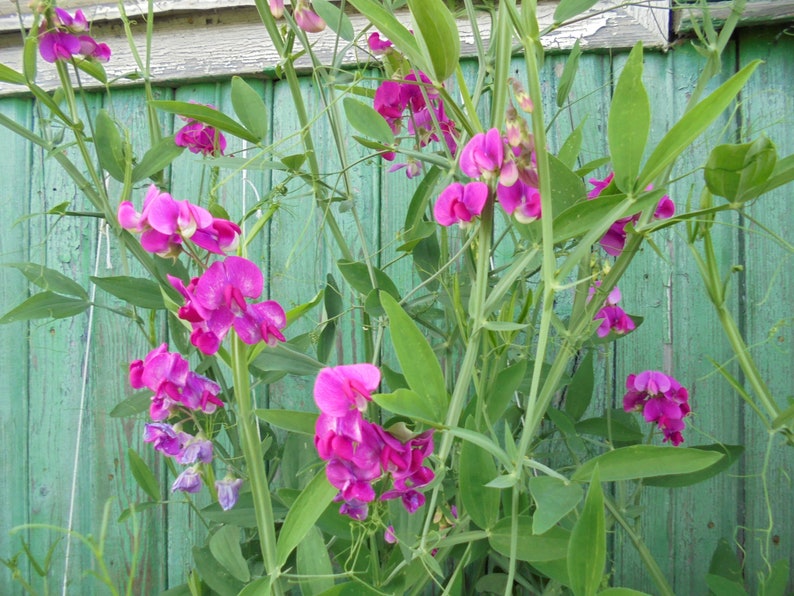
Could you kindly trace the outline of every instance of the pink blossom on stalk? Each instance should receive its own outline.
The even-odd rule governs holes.
[[[434,216],[439,225],[448,226],[458,223],[463,227],[471,223],[474,218],[480,215],[486,203],[489,191],[486,182],[471,182],[465,185],[455,182],[445,188],[440,194],[434,206]]]
[[[237,502],[239,497],[239,493],[243,480],[239,478],[228,476],[223,479],[216,481],[215,486],[217,492],[219,505],[225,511],[232,509]]]
[[[202,488],[201,477],[196,466],[192,466],[184,470],[176,479],[172,485],[171,490],[173,492],[179,491],[191,493],[198,493]]]
[[[393,43],[389,40],[385,38],[381,38],[379,32],[372,32],[367,40],[368,47],[372,53],[377,55],[384,54],[393,47]]]
[[[179,116],[188,123],[184,126],[175,134],[174,141],[177,146],[185,147],[194,154],[200,153],[204,155],[223,155],[226,148],[227,143],[223,134],[215,128],[198,121],[192,118]],[[210,109],[217,109],[212,104],[206,104]]]
[[[464,147],[460,155],[460,167],[464,174],[472,178],[482,177],[486,180],[498,177],[501,184],[505,186],[511,186],[518,178],[518,169],[511,155],[505,153],[505,142],[499,130],[494,127],[485,133],[476,133]]]
[[[435,477],[434,473],[430,468],[423,465],[424,461],[433,451],[433,429],[429,430],[404,442],[400,440],[384,429],[377,427],[383,443],[383,447],[381,451],[381,465],[385,471],[391,474],[393,481],[393,489],[385,492],[381,497],[382,501],[400,497],[404,506],[409,513],[413,513],[425,503],[425,496],[416,490],[429,484]]]
[[[74,17],[62,8],[55,7],[51,14],[51,21],[44,20],[39,29],[39,52],[44,60],[51,63],[61,60],[70,60],[77,55],[86,59],[107,62],[112,52],[107,44],[97,42],[91,36],[84,34],[89,28],[87,19],[81,10],[76,11]]]
[[[271,14],[274,18],[278,19],[282,17],[284,12],[284,0],[269,0],[269,7]]]
[[[323,31],[326,27],[325,21],[314,12],[309,4],[308,0],[296,0],[297,2],[293,14],[296,24],[302,29],[307,32],[316,33]]]
[[[608,295],[603,306],[594,316],[594,320],[604,319],[597,330],[597,335],[602,338],[608,336],[610,332],[614,332],[619,335],[623,335],[635,329],[634,321],[628,316],[622,308],[617,305],[621,298],[620,290],[615,286]],[[587,300],[589,302],[595,294],[596,287],[600,286],[601,281],[597,281],[595,287],[590,288]]]
[[[676,379],[661,372],[648,370],[637,375],[631,374],[626,379],[627,392],[623,399],[624,410],[628,412],[635,411],[641,411],[646,421],[656,423],[664,435],[664,442],[669,441],[676,447],[684,441],[681,431],[685,428],[684,418],[691,412],[688,402],[688,392]]]
[[[170,424],[156,422],[147,424],[146,423],[143,438],[144,442],[150,442],[155,450],[159,451],[168,456],[176,456],[182,451],[182,441],[179,435]]]
[[[499,184],[496,190],[497,198],[507,214],[514,216],[517,221],[521,223],[526,224],[533,222],[541,217],[541,199],[539,189],[535,187],[524,183],[520,179],[510,186],[506,186]]]
[[[184,465],[190,465],[198,462],[205,463],[210,463],[213,458],[213,445],[211,441],[200,437],[195,437],[185,433],[181,433],[184,442],[181,451],[175,457],[177,462]]]
[[[393,525],[389,525],[384,532],[384,539],[386,543],[392,544],[396,544],[398,541]]]
[[[317,377],[314,388],[314,399],[321,412],[330,416],[339,417],[345,417],[350,410],[364,411],[371,400],[371,393],[377,389],[381,378],[379,369],[373,365],[365,363],[344,365],[322,369]]]

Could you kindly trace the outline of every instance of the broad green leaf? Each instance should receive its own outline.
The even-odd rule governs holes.
[[[443,420],[443,413],[431,402],[425,397],[409,389],[400,388],[389,394],[374,394],[372,397],[373,401],[383,408],[395,414],[436,425],[441,424]]]
[[[146,391],[138,392],[118,403],[109,413],[109,417],[128,417],[135,416],[144,412],[148,411],[151,404],[152,391]]]
[[[3,64],[0,64],[0,81],[12,84],[23,85],[27,85],[27,80],[23,74],[18,72]]]
[[[784,596],[787,592],[787,587],[790,574],[788,561],[785,559],[780,559],[773,564],[768,576],[763,581],[761,585],[761,596]]]
[[[533,518],[532,534],[542,534],[554,527],[559,521],[578,505],[582,498],[583,491],[580,485],[572,483],[566,483],[559,479],[549,476],[536,476],[529,479],[529,490],[536,504],[536,508]]]
[[[668,488],[688,486],[694,484],[704,481],[726,470],[733,465],[737,461],[744,451],[744,446],[738,445],[713,444],[711,445],[698,446],[691,448],[722,454],[726,456],[710,466],[693,473],[668,476],[660,476],[646,479],[644,483],[647,486],[665,487]]]
[[[705,578],[706,583],[712,593],[718,596],[747,596],[747,593],[742,583],[733,581],[717,575],[707,574]]]
[[[498,472],[492,456],[482,448],[468,441],[463,441],[460,452],[458,481],[459,485],[458,495],[465,510],[476,524],[483,529],[490,529],[498,520],[501,493],[500,489],[484,486],[497,477]],[[474,419],[470,417],[465,426],[474,433]]]
[[[262,371],[279,371],[300,376],[314,376],[325,365],[309,356],[294,349],[288,344],[277,344],[273,346],[265,346],[256,358],[251,362],[251,366]]]
[[[115,123],[111,118],[107,111],[103,109],[96,115],[94,133],[94,142],[100,164],[105,171],[118,181],[123,182],[125,177],[126,161],[122,137]]]
[[[162,139],[150,148],[133,168],[132,173],[132,182],[135,183],[155,175],[163,170],[167,167],[184,151],[184,147],[177,146],[174,142],[173,137],[167,137]]]
[[[260,596],[271,593],[271,582],[269,577],[261,577],[246,585],[236,596]],[[187,596],[193,596],[193,592],[189,592]],[[160,596],[166,596],[164,594]]]
[[[239,76],[233,76],[231,83],[231,100],[234,111],[241,123],[255,136],[261,141],[267,136],[268,121],[270,114],[261,95]]]
[[[557,157],[566,167],[572,170],[576,167],[576,163],[580,153],[583,139],[583,132],[586,119],[583,119],[579,124],[566,139],[561,147]],[[573,173],[579,178],[583,177],[583,174],[577,171]]]
[[[551,187],[551,194],[555,213],[560,213],[571,207],[578,202],[586,199],[586,193],[584,185],[580,177],[576,174],[558,158],[550,154],[549,159],[550,176],[552,180]]]
[[[136,278],[125,276],[103,277],[92,277],[91,281],[104,291],[137,307],[156,310],[165,308],[160,286],[149,278]]]
[[[206,584],[220,596],[237,596],[244,586],[244,584],[232,576],[229,571],[218,562],[212,554],[208,546],[202,547],[194,546],[192,550],[195,567],[198,573]]]
[[[718,542],[711,559],[708,571],[709,574],[722,577],[730,581],[741,583],[743,581],[742,564],[736,555],[735,548],[727,539],[721,538]]]
[[[614,173],[614,181],[618,189],[627,194],[637,189],[636,180],[650,129],[650,102],[642,81],[643,59],[642,43],[638,42],[632,50],[617,82],[609,112],[608,127],[608,140]]]
[[[442,415],[446,413],[448,398],[443,373],[431,346],[410,317],[389,293],[381,291],[380,295],[381,303],[389,318],[389,328],[393,345],[404,376],[411,389],[427,400],[429,409]]]
[[[687,148],[732,102],[761,61],[755,60],[743,68],[714,91],[683,116],[665,135],[650,155],[639,177],[639,181],[635,188],[644,188],[649,184]]]
[[[278,564],[282,567],[292,551],[303,539],[316,522],[325,509],[332,501],[338,490],[328,482],[324,469],[321,469],[303,490],[295,502],[290,507],[279,534],[276,547]]]
[[[394,283],[386,273],[376,267],[372,267],[377,288],[373,287],[371,278],[366,264],[362,262],[355,262],[344,260],[338,260],[337,265],[342,275],[352,288],[364,296],[366,296],[371,293],[373,289],[379,289],[385,291],[395,298],[399,298],[399,291]]]
[[[5,263],[1,266],[16,268],[32,283],[44,290],[88,300],[88,294],[81,285],[57,271],[35,263],[25,262],[27,263]]]
[[[711,152],[704,169],[704,177],[708,188],[712,193],[725,198],[732,202],[748,200],[754,198],[753,188],[760,190],[773,172],[777,161],[777,153],[774,145],[764,134],[752,143],[715,146]]]
[[[140,457],[136,451],[130,448],[127,452],[131,471],[133,476],[140,487],[149,497],[155,501],[160,501],[161,497],[160,492],[160,487],[153,473],[144,460]]]
[[[433,165],[422,178],[413,195],[406,213],[404,228],[406,232],[412,229],[423,221],[423,217],[427,211],[427,207],[430,201],[435,195],[435,188],[441,176],[442,171],[440,167]]]
[[[521,360],[516,363],[501,370],[498,373],[485,394],[485,403],[486,415],[489,421],[494,424],[501,418],[510,402],[514,397],[517,390],[526,374],[527,366],[527,360]]]
[[[458,65],[460,57],[460,41],[457,24],[453,15],[443,0],[406,0],[413,17],[414,29],[419,47],[427,58],[431,68],[428,74],[435,83],[442,83],[454,73]]]
[[[300,593],[305,596],[314,596],[334,587],[333,569],[328,549],[323,539],[322,532],[316,527],[312,527],[302,541],[298,544],[296,559],[298,574],[306,579],[300,580]],[[317,0],[314,0],[314,6],[317,7]]]
[[[561,108],[567,100],[574,81],[578,68],[579,58],[581,54],[580,39],[577,39],[566,60],[558,85],[556,100],[557,106]]]
[[[323,298],[323,291],[319,291],[312,299],[295,307],[292,308],[286,312],[287,324],[288,326],[315,307],[320,304]]]
[[[595,596],[603,577],[606,560],[606,525],[604,511],[604,501],[598,465],[595,465],[583,509],[571,533],[567,555],[570,586],[575,596]]]
[[[610,410],[607,415],[579,421],[576,425],[577,433],[599,436],[616,443],[638,443],[642,442],[644,435],[635,416],[620,409],[616,408]]]
[[[631,480],[676,474],[689,474],[711,466],[724,457],[722,453],[697,449],[667,446],[634,445],[607,452],[586,462],[575,471],[571,479],[580,482],[587,482],[595,466],[599,466],[601,481],[606,482],[624,480]]]
[[[350,42],[354,41],[355,33],[352,24],[348,16],[337,6],[326,0],[312,0],[312,6],[316,13],[323,19],[330,29],[334,31],[340,38]]]
[[[425,60],[414,35],[403,25],[396,18],[389,10],[376,0],[347,0],[348,3],[364,16],[409,59],[413,66],[425,72],[429,70]]]
[[[752,189],[752,192],[757,196],[775,189],[794,180],[794,153],[777,161],[775,168],[767,181],[760,189]]]
[[[577,16],[587,10],[599,1],[597,0],[561,0],[555,9],[554,18],[554,23],[560,23]]]
[[[65,296],[47,291],[32,296],[0,318],[0,324],[46,318],[65,318],[77,315],[85,311],[90,305],[89,301],[82,299]]]
[[[37,87],[34,83],[37,73],[38,51],[38,35],[32,30],[25,40],[23,51],[23,74],[30,87]]]
[[[252,495],[250,492],[242,492],[239,497],[235,507],[225,512],[217,502],[211,504],[201,510],[202,517],[214,522],[246,528],[255,528],[257,524]],[[274,515],[279,516],[285,514],[285,510],[278,511],[274,504]]]
[[[315,435],[315,427],[318,416],[316,413],[277,409],[256,409],[255,413],[257,417],[278,428],[292,432],[300,433],[311,436]]]
[[[564,410],[575,420],[579,420],[585,412],[591,401],[594,388],[594,374],[593,351],[589,350],[585,356],[579,364],[573,377],[565,392],[565,397]]]
[[[236,579],[242,582],[247,583],[250,579],[250,571],[247,563],[242,553],[240,541],[241,539],[241,532],[239,527],[231,525],[224,525],[217,530],[209,539],[209,548],[212,555],[220,565]]]
[[[343,104],[346,116],[350,124],[354,129],[367,137],[388,145],[394,143],[394,136],[388,124],[382,115],[370,106],[350,97],[346,97],[343,101]]]
[[[150,102],[152,106],[158,109],[190,118],[255,144],[259,143],[260,139],[237,122],[219,111],[201,104],[169,100],[157,100]]]
[[[567,556],[570,533],[557,526],[542,535],[535,535],[532,531],[532,518],[528,516],[518,516],[517,521],[518,538],[517,549],[517,559],[531,563],[563,559]],[[490,532],[489,543],[493,549],[505,556],[510,556],[511,532],[511,517],[500,519]]]
[[[79,69],[104,85],[108,82],[106,71],[102,63],[91,60],[84,59],[75,62],[75,64]]]
[[[447,433],[478,446],[495,457],[507,468],[512,467],[513,463],[504,450],[488,436],[480,432],[458,427],[449,427],[444,429]]]

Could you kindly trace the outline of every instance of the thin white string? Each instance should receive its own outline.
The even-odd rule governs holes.
[[[69,532],[66,538],[66,548],[64,562],[64,571],[62,587],[62,595],[67,596],[67,589],[72,540],[71,535],[73,528],[78,476],[80,450],[81,446],[87,389],[89,360],[93,330],[94,302],[96,291],[96,285],[91,283],[90,296],[90,303],[88,314],[87,336],[82,368],[81,389],[74,455],[74,460],[67,527]],[[99,221],[94,271],[94,276],[98,276],[101,257],[102,239],[106,232],[106,225],[105,221]]]

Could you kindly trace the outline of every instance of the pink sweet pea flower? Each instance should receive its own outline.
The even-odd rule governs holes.
[[[448,226],[458,223],[463,227],[467,226],[473,219],[481,214],[488,198],[488,185],[483,182],[471,182],[465,185],[455,182],[446,187],[440,194],[434,206],[434,216],[439,225]]]
[[[239,497],[239,492],[243,482],[243,479],[228,476],[221,480],[216,481],[215,485],[218,497],[218,501],[222,509],[225,511],[232,509],[237,502]]]
[[[147,424],[145,426],[143,438],[144,442],[148,442],[152,443],[155,450],[160,451],[168,456],[176,456],[182,451],[182,442],[179,435],[170,424],[156,422]]]
[[[676,447],[684,441],[681,431],[685,428],[684,418],[691,412],[688,402],[688,391],[674,378],[658,371],[645,371],[637,375],[630,374],[626,382],[627,392],[623,398],[624,410],[628,412],[633,411],[641,411],[646,421],[655,423],[663,433],[665,442],[669,441]]]
[[[189,119],[187,124],[184,126],[175,134],[174,141],[177,146],[185,147],[194,154],[200,153],[204,155],[223,155],[227,144],[224,135],[219,131],[213,127],[204,124],[193,119]]]
[[[528,224],[540,218],[541,214],[541,199],[539,190],[536,187],[526,184],[519,179],[512,186],[506,186],[499,184],[496,192],[497,198],[507,214],[514,216],[519,223]]]
[[[191,493],[198,493],[202,488],[201,477],[196,466],[194,466],[184,470],[176,479],[171,488],[171,492],[179,491]]]
[[[325,21],[314,12],[309,4],[308,0],[298,0],[293,13],[296,23],[300,28],[307,32],[316,33],[323,31],[326,27]]]
[[[52,63],[61,60],[70,60],[76,56],[81,56],[86,59],[107,62],[112,52],[107,44],[97,42],[91,36],[84,34],[89,28],[87,19],[81,10],[77,10],[74,17],[62,8],[55,7],[51,14],[51,22],[44,20],[39,29],[39,53],[45,61]]]
[[[384,54],[393,47],[393,43],[389,40],[385,38],[381,38],[379,32],[374,32],[368,37],[367,44],[371,52],[376,55]]]
[[[282,17],[284,12],[284,0],[269,0],[269,7],[271,14],[274,18],[278,19]]]
[[[518,169],[511,155],[505,155],[505,142],[499,130],[494,127],[485,133],[478,133],[471,138],[461,151],[460,160],[460,167],[464,174],[472,178],[481,177],[486,180],[498,177],[501,184],[505,186],[511,186],[518,178]]]
[[[361,412],[365,410],[373,392],[377,389],[381,378],[379,369],[373,365],[365,363],[344,365],[322,369],[317,377],[314,388],[314,399],[320,411],[330,416],[343,417],[347,415],[350,410],[357,410]]]

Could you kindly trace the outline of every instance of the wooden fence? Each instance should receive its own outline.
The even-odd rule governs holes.
[[[9,559],[22,549],[22,539],[42,564],[54,541],[48,581],[53,592],[61,589],[67,540],[58,531],[32,528],[8,533],[21,524],[69,525],[82,534],[99,536],[104,508],[109,501],[109,522],[103,548],[111,573],[123,578],[132,564],[132,525],[115,521],[131,501],[146,500],[132,478],[126,455],[128,448],[140,449],[159,476],[167,502],[139,513],[142,548],[134,593],[152,594],[185,582],[191,563],[191,546],[205,534],[200,520],[181,499],[168,494],[169,476],[162,462],[141,439],[144,419],[112,418],[108,413],[131,392],[127,383],[126,363],[147,353],[146,343],[132,324],[103,308],[69,319],[0,326],[0,442],[4,455],[0,464],[0,558]],[[632,337],[600,351],[598,393],[605,403],[619,405],[627,372],[665,367],[690,388],[693,413],[686,437],[688,446],[717,441],[748,446],[742,460],[726,474],[682,490],[646,489],[640,533],[679,594],[703,594],[711,555],[721,538],[744,558],[748,577],[781,557],[794,565],[794,510],[791,506],[794,451],[769,435],[716,370],[710,358],[738,373],[688,252],[680,225],[656,239],[657,252],[648,249],[636,260],[621,288],[626,309],[646,320]],[[718,251],[724,267],[737,266],[730,282],[732,305],[758,364],[781,404],[791,399],[794,356],[792,305],[794,270],[791,265],[794,204],[791,184],[749,206],[746,217],[717,229]],[[87,203],[60,170],[39,150],[3,128],[0,132],[2,190],[0,194],[0,262],[40,261],[90,288],[89,276],[125,275],[128,265],[97,223],[42,213],[64,202],[80,211]],[[780,156],[794,152],[794,36],[780,26],[742,30],[726,57],[726,76],[757,57],[765,61],[744,91],[738,109],[713,127],[675,170],[683,176],[703,161],[707,146],[766,133],[776,142]],[[336,258],[316,232],[319,215],[309,196],[286,196],[255,256],[269,280],[269,295],[291,306],[308,301],[322,286]],[[554,150],[586,113],[585,160],[606,154],[606,119],[614,72],[618,72],[626,54],[594,53],[582,56],[572,108],[558,117],[549,142]],[[415,185],[400,173],[387,174],[374,159],[352,179],[370,250],[377,250],[383,266],[394,256],[394,237]],[[703,63],[685,42],[665,53],[646,54],[645,78],[653,108],[652,138],[659,139],[681,112]],[[283,141],[283,154],[299,151],[287,85],[272,80],[252,80],[272,109],[271,136]],[[611,535],[614,584],[653,592],[653,587],[627,535],[617,527]],[[280,182],[265,169],[221,186],[221,203],[237,216]],[[174,197],[193,199],[210,181],[202,163],[191,154],[182,155],[169,173]],[[157,88],[161,97],[210,103],[231,112],[228,81]],[[142,90],[128,87],[113,91],[112,108],[116,117],[138,134],[145,134]],[[85,573],[95,564],[84,545],[73,539],[69,564],[69,594],[93,594],[99,584]],[[311,408],[311,379],[299,378],[278,384],[266,397],[272,405]],[[3,313],[27,297],[31,289],[17,269],[0,268],[0,303]],[[37,118],[35,107],[28,98],[1,98],[0,113],[28,126]],[[337,354],[338,361],[352,362],[361,353],[355,342],[356,319],[350,315]],[[544,67],[544,89],[551,107],[565,55],[550,55]],[[681,207],[688,201],[691,177],[670,187],[671,196]],[[23,593],[7,569],[0,569],[0,594]],[[321,121],[317,131],[320,158],[335,154]],[[22,573],[41,588],[42,582],[24,556],[17,558]],[[353,218],[341,212],[345,234],[356,237]],[[96,303],[121,307],[111,296],[97,291]],[[387,270],[396,280],[409,273],[398,264]],[[363,156],[365,150],[350,143],[350,153]],[[312,80],[302,80],[312,98]],[[90,96],[92,109],[104,100]],[[140,205],[144,188],[134,196]]]

